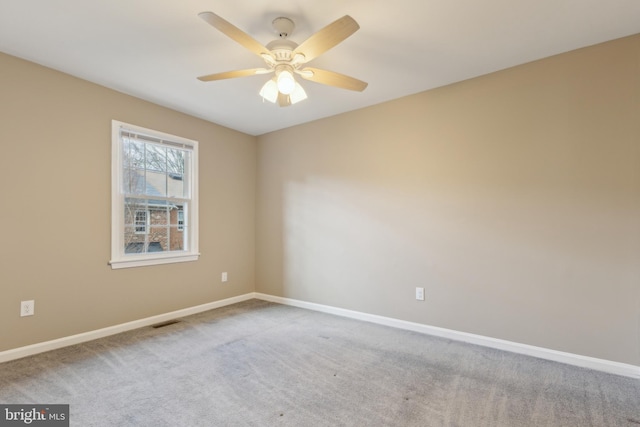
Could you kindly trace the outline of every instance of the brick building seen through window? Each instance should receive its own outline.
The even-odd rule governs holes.
[[[171,203],[165,200],[126,198],[124,217],[125,223],[125,253],[137,253],[175,251],[183,250],[184,246],[186,226],[183,206]],[[182,185],[182,181],[179,175],[168,176],[160,173],[136,171],[136,185],[144,186],[148,195],[156,192],[158,187],[178,187]]]

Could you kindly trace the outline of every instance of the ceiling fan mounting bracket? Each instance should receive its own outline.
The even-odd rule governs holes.
[[[276,33],[281,39],[285,39],[290,36],[293,31],[295,27],[294,22],[290,19],[286,17],[278,17],[272,21],[272,25]]]

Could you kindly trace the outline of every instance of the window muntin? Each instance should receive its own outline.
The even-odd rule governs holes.
[[[198,258],[197,235],[197,142],[119,122],[113,121],[112,198],[112,267],[116,268],[172,262],[191,261]]]

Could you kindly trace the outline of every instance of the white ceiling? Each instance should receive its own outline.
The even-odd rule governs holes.
[[[260,134],[379,103],[567,51],[640,32],[640,0],[628,0],[298,0],[0,0],[0,51],[32,61],[146,100],[253,135]],[[353,36],[308,64],[349,75],[370,83],[362,94],[301,80],[310,98],[298,104],[284,108],[262,101],[257,92],[269,76],[255,76],[206,83],[196,80],[197,76],[219,72],[264,66],[262,60],[197,17],[200,11],[211,11],[221,16],[265,45],[276,37],[270,22],[280,15],[295,20],[296,28],[289,38],[300,43],[312,34],[345,14],[351,15],[362,27]]]

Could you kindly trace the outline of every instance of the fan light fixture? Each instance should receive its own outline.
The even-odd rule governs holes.
[[[287,64],[279,64],[275,70],[276,76],[265,83],[259,92],[262,97],[268,101],[274,103],[278,102],[282,106],[292,105],[307,98],[306,93],[300,84],[295,79],[293,73],[293,68]]]
[[[298,74],[301,78],[322,84],[349,90],[362,91],[367,87],[367,83],[339,73],[320,69],[305,67],[307,63],[343,41],[360,28],[357,23],[351,16],[346,15],[323,28],[311,36],[299,45],[288,38],[294,28],[293,20],[280,16],[271,22],[279,38],[264,46],[249,35],[213,12],[202,12],[197,14],[207,23],[260,57],[265,61],[266,67],[246,69],[218,73],[197,77],[202,81],[213,81],[239,77],[252,76],[259,74],[275,73],[275,76],[264,84],[259,93],[263,99],[283,107],[297,103],[308,97],[304,89],[296,80],[293,74]]]
[[[272,78],[264,84],[259,93],[262,98],[272,103],[276,103],[280,95],[287,97],[289,102],[284,105],[291,105],[307,99],[307,95],[303,87],[298,82],[293,79],[294,87],[290,94],[286,94],[279,90],[276,78]]]

